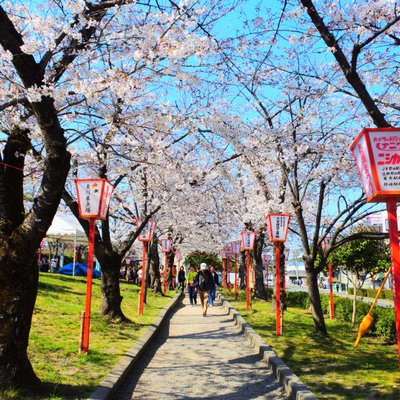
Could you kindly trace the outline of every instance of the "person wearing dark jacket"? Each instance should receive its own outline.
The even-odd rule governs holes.
[[[199,295],[201,303],[203,317],[207,316],[208,301],[211,288],[215,286],[214,279],[210,271],[205,263],[200,264],[200,270],[196,276],[194,281],[195,285],[198,290]]]
[[[185,271],[183,267],[181,267],[178,273],[178,284],[182,294],[183,292],[184,294],[184,289],[186,276],[185,275]]]
[[[211,266],[210,269],[210,271],[213,277],[214,283],[211,288],[210,291],[208,303],[209,303],[209,306],[212,306],[215,299],[216,292],[218,287],[218,275],[213,266]]]

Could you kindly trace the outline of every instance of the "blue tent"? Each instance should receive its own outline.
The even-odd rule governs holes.
[[[75,276],[87,276],[87,266],[81,263],[75,263]],[[69,263],[60,268],[57,272],[59,274],[69,275],[73,276],[73,263]],[[93,269],[93,278],[100,278],[101,274],[98,270]]]

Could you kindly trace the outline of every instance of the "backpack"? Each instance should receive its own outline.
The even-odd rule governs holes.
[[[198,273],[198,286],[199,290],[204,291],[210,290],[211,286],[210,278],[209,273],[208,271],[203,271]]]

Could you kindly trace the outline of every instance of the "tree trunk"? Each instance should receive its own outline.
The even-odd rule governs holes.
[[[245,282],[246,266],[245,268],[246,262],[246,257],[245,252],[242,252],[240,256],[238,258],[238,272],[240,285],[240,289],[244,289],[245,287]]]
[[[28,341],[34,306],[37,294],[38,280],[38,269],[36,260],[32,261],[30,256],[23,258],[16,251],[12,254],[1,254],[0,285],[2,289],[0,292],[0,329],[1,333],[0,338],[0,385],[2,388],[10,386],[19,386],[32,387],[37,385],[40,381],[36,376],[33,370],[27,354]]]
[[[267,300],[267,293],[266,288],[264,282],[263,265],[262,258],[262,250],[264,242],[264,238],[265,236],[263,232],[260,232],[256,237],[254,252],[255,268],[255,284],[254,293],[255,297],[265,300]]]
[[[168,253],[167,260],[168,267],[167,276],[167,286],[168,290],[172,290],[172,279],[173,279],[172,275],[172,271],[174,264],[174,260],[175,256],[173,251],[172,251]]]
[[[159,267],[160,263],[157,246],[158,246],[157,240],[153,240],[150,250],[148,268],[150,279],[150,285],[156,294],[162,294],[161,279]]]
[[[281,307],[282,311],[287,309],[286,293],[285,287],[286,289],[286,263],[285,248],[285,244],[283,243],[279,243],[280,249],[280,275],[281,297]]]
[[[102,315],[109,319],[113,320],[117,322],[126,321],[127,319],[121,309],[121,305],[123,298],[120,293],[120,286],[119,282],[120,276],[120,265],[121,261],[119,257],[107,257],[107,259],[99,260],[101,267],[101,283],[102,301],[100,310]]]
[[[353,290],[353,300],[352,319],[352,327],[354,327],[356,322],[356,318],[357,300],[357,293],[359,285],[359,281],[356,276],[354,279]]]
[[[310,297],[311,307],[314,324],[315,332],[322,335],[327,335],[327,331],[324,318],[323,313],[320,297],[318,286],[318,275],[314,272],[310,272],[306,266],[306,271],[308,291]]]

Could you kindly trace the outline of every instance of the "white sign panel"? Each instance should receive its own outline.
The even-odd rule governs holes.
[[[254,232],[243,232],[241,233],[242,237],[242,246],[244,250],[253,250],[254,246],[255,239],[256,233]]]
[[[232,257],[233,253],[231,244],[228,244],[225,248],[225,254],[227,258],[228,258]]]
[[[139,241],[151,241],[155,226],[155,221],[151,221],[150,219],[146,225],[141,232],[138,237]],[[137,219],[136,224],[137,227],[138,229],[142,222],[142,219]]]
[[[358,141],[353,149],[353,152],[358,169],[362,184],[367,198],[371,196],[376,190],[372,172],[371,163],[368,150],[368,146],[366,138],[366,135],[363,135]]]
[[[111,197],[113,191],[113,187],[110,182],[104,181],[104,185],[103,190],[101,201],[101,206],[99,215],[100,219],[106,219],[107,214]]]
[[[160,239],[160,243],[162,251],[163,252],[169,252],[171,247],[171,240],[167,239]]]
[[[240,252],[241,242],[239,241],[234,241],[233,243],[232,241],[232,246],[233,254],[236,255],[240,254]]]
[[[269,224],[270,240],[273,241],[285,241],[287,233],[290,216],[288,215],[269,214]]]
[[[80,209],[80,216],[83,218],[94,217],[99,214],[99,210],[101,198],[101,192],[102,184],[101,180],[81,180],[76,182],[77,190]]]

